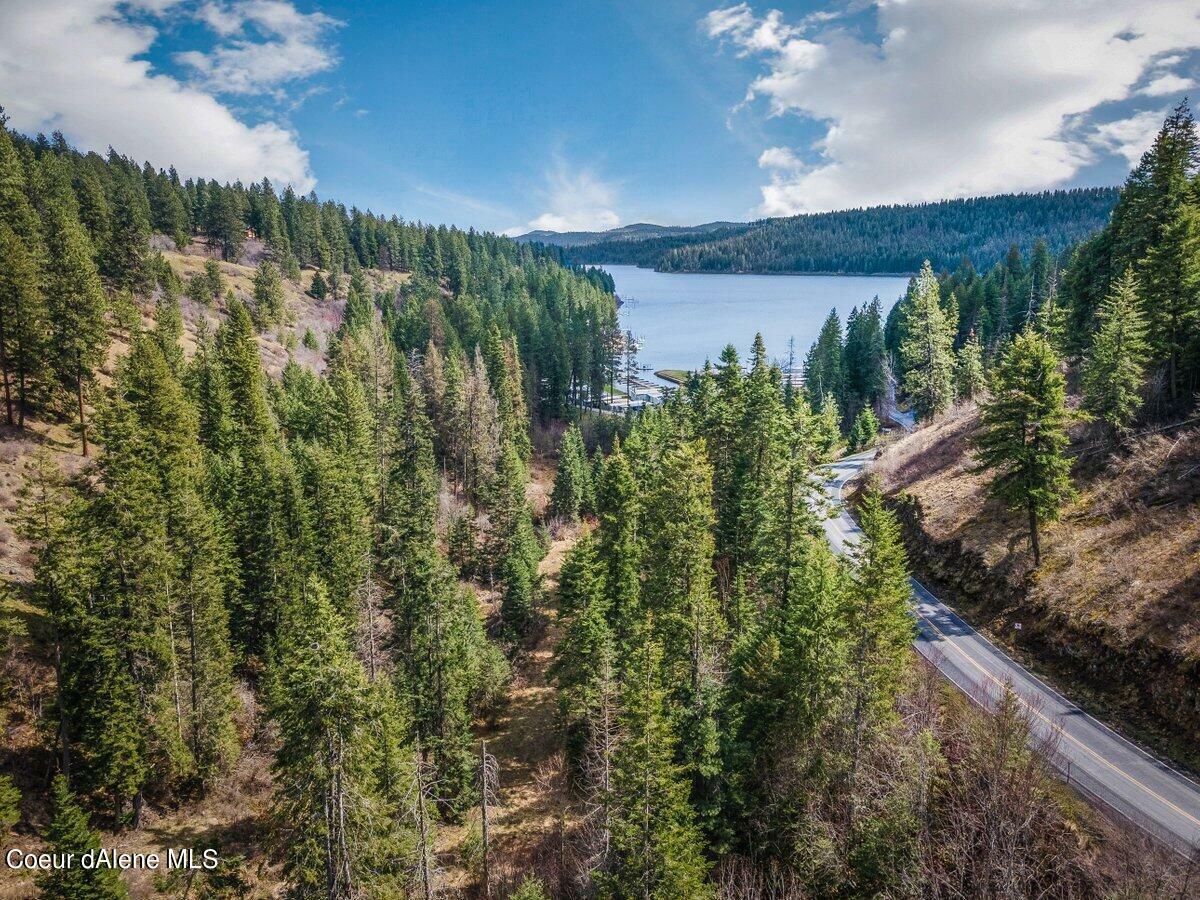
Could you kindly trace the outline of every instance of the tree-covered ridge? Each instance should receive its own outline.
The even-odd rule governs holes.
[[[1045,239],[1052,253],[1059,253],[1103,228],[1118,197],[1114,188],[1095,188],[941,201],[933,203],[877,207],[765,220],[732,229],[728,235],[678,235],[642,240],[607,240],[567,249],[568,259],[589,263],[634,264],[669,272],[845,273],[913,273],[928,258],[936,269],[956,267],[964,257],[984,268],[1003,258],[1013,245],[1028,254],[1038,239]]]
[[[611,278],[598,270],[572,270],[559,264],[556,251],[543,251],[502,237],[381,217],[286,190],[279,196],[267,181],[248,186],[178,178],[173,169],[159,171],[118,155],[77,154],[60,136],[30,139],[6,130],[0,137],[0,243],[7,263],[0,275],[0,366],[3,370],[6,420],[17,425],[29,410],[52,410],[65,415],[73,401],[82,414],[93,372],[106,348],[105,315],[132,309],[131,301],[161,292],[185,293],[203,305],[221,304],[225,288],[216,262],[184,286],[150,245],[151,235],[163,235],[181,249],[197,238],[225,259],[238,260],[248,241],[255,241],[263,256],[249,312],[260,329],[283,323],[282,278],[297,282],[301,267],[316,268],[310,292],[319,300],[348,297],[349,276],[364,268],[412,272],[413,278],[400,294],[375,299],[358,290],[356,316],[378,304],[401,344],[421,348],[432,336],[437,343],[467,352],[486,340],[494,326],[517,340],[532,405],[540,416],[562,415],[570,401],[599,394],[616,317]]]
[[[8,434],[20,441],[27,421],[74,421],[87,462],[69,478],[49,452],[28,462],[18,525],[33,554],[32,579],[12,586],[40,623],[30,641],[54,678],[38,726],[41,767],[64,775],[64,804],[79,802],[109,829],[139,828],[147,810],[188,805],[229,775],[237,757],[266,734],[273,761],[274,825],[261,835],[264,850],[278,836],[284,875],[295,895],[352,896],[416,893],[431,882],[435,827],[460,817],[476,796],[472,729],[505,691],[510,649],[530,624],[543,546],[526,501],[533,422],[561,416],[601,389],[617,314],[610,281],[505,238],[377,218],[271,188],[184,181],[115,155],[76,154],[61,138],[30,140],[0,128],[0,359]],[[315,270],[309,292],[341,321],[325,347],[321,375],[290,360],[276,379],[262,368],[258,331],[295,326],[283,284],[296,282],[301,265]],[[249,248],[261,259],[245,303],[235,296],[212,257],[185,283],[157,247],[164,241],[237,260]],[[498,643],[489,637],[472,581],[504,596]],[[6,580],[0,616],[6,699],[10,640],[21,631],[9,607]],[[369,268],[409,270],[401,288],[378,289]],[[4,822],[20,817],[13,782],[1,780]],[[195,332],[184,335],[183,295],[195,311]]]

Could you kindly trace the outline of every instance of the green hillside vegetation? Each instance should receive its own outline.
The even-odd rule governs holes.
[[[566,259],[593,264],[632,264],[668,272],[845,273],[916,273],[926,259],[937,269],[953,269],[966,258],[985,268],[1005,257],[1013,246],[1027,255],[1041,238],[1055,256],[1102,228],[1118,198],[1115,188],[1096,188],[942,201],[922,204],[879,207],[769,219],[708,234],[673,233],[637,240],[610,231],[566,250]]]
[[[1057,783],[1015,700],[986,715],[937,682],[910,651],[909,564],[900,518],[868,487],[859,508],[864,539],[848,559],[834,556],[819,526],[815,486],[848,432],[856,447],[872,443],[893,367],[925,416],[936,416],[948,389],[973,382],[963,354],[949,280],[924,267],[890,332],[877,300],[851,312],[844,335],[835,311],[805,361],[805,390],[786,386],[758,336],[745,366],[732,345],[658,407],[622,418],[583,411],[611,379],[617,303],[603,272],[562,266],[560,252],[471,231],[403,222],[270,187],[187,180],[119,156],[75,153],[61,137],[29,139],[0,128],[0,311],[5,453],[21,476],[19,504],[4,513],[22,555],[0,592],[1,821],[29,848],[195,843],[220,849],[220,869],[155,879],[147,872],[39,879],[47,895],[370,897],[501,896],[710,898],[736,896],[1135,896],[1186,891],[1184,864],[1089,810]],[[1052,287],[1046,302],[994,326],[995,351],[978,354],[999,397],[1005,371],[1043,373],[1040,401],[1057,415],[1063,400],[1054,349],[1078,333],[1061,328]],[[1187,331],[1163,341],[1150,323],[1148,366],[1168,365],[1180,392],[1193,384]],[[1057,432],[1037,446],[1033,465],[1054,471],[1062,447]],[[28,895],[33,879],[8,871],[2,891]],[[997,469],[1025,460],[998,442]],[[993,277],[1010,286],[1016,262],[1008,258]],[[265,351],[273,334],[284,356],[276,368]],[[1053,504],[1039,494],[1035,513],[1050,522]]]

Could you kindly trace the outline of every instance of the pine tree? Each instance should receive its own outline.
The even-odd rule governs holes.
[[[603,480],[598,489],[598,519],[597,540],[607,611],[617,647],[625,648],[633,635],[633,628],[639,617],[640,599],[640,543],[638,539],[640,520],[639,490],[630,465],[618,439],[606,461]]]
[[[612,844],[615,858],[612,873],[602,879],[602,889],[615,896],[651,898],[658,900],[713,897],[713,892],[706,880],[706,868],[700,836],[688,798],[688,784],[674,761],[676,739],[669,724],[660,672],[661,650],[649,639],[637,650],[621,696],[620,739],[615,759],[613,779]]]
[[[577,425],[572,424],[565,433],[559,448],[559,458],[554,485],[550,501],[550,514],[570,522],[578,519],[586,496],[590,491],[590,467],[580,432]]]
[[[1149,353],[1145,322],[1136,278],[1129,267],[1097,311],[1098,328],[1083,366],[1082,383],[1085,410],[1104,421],[1112,433],[1120,433],[1128,428],[1141,406],[1145,367]]]
[[[272,262],[264,260],[257,269],[253,280],[254,286],[254,311],[256,323],[260,328],[264,329],[284,321],[286,305],[280,273]]]
[[[319,301],[323,301],[326,297],[328,293],[328,287],[325,279],[320,271],[316,271],[313,276],[308,293]]]
[[[847,677],[846,704],[848,743],[846,801],[851,842],[859,841],[862,829],[870,830],[872,824],[860,820],[860,809],[867,804],[859,781],[866,748],[881,737],[881,729],[896,718],[896,703],[904,686],[911,661],[911,645],[915,629],[909,611],[910,585],[905,551],[895,515],[885,507],[880,492],[872,486],[866,493],[858,511],[864,539],[852,552],[855,564],[847,611]]]
[[[41,287],[41,271],[37,260],[20,236],[6,222],[0,221],[0,375],[2,379],[7,424],[23,426],[29,403],[29,392],[40,379],[45,351],[46,310]]]
[[[879,432],[879,421],[870,407],[863,407],[857,417],[852,427],[849,444],[852,452],[860,451],[867,448],[873,444]]]
[[[853,551],[855,567],[849,604],[847,608],[852,715],[856,728],[864,727],[864,723],[891,715],[909,664],[914,625],[909,612],[910,586],[906,553],[895,515],[885,507],[882,496],[876,488],[870,488],[857,509],[864,540]]]
[[[875,406],[885,399],[887,388],[887,377],[882,304],[876,296],[870,303],[857,313],[853,312],[848,319],[843,364],[845,383],[844,397],[847,415],[854,415],[861,406]]]
[[[904,384],[918,418],[925,421],[947,409],[953,398],[952,378],[953,370],[952,344],[954,331],[953,324],[948,321],[939,299],[939,286],[927,260],[918,278],[911,308],[907,310],[906,321],[907,336],[900,348],[906,374]]]
[[[1064,452],[1069,442],[1066,429],[1071,419],[1065,405],[1065,381],[1058,368],[1059,361],[1043,337],[1029,330],[1016,337],[992,374],[992,397],[981,406],[982,433],[976,442],[978,470],[993,472],[989,492],[1013,510],[1024,510],[1028,516],[1031,547],[1036,565],[1040,564],[1039,526],[1044,522],[1056,519],[1061,505],[1073,495],[1070,479],[1070,461]]]
[[[843,344],[841,325],[836,309],[832,309],[826,318],[817,338],[805,359],[804,374],[805,385],[811,404],[818,405],[826,394],[832,394],[841,404],[845,385],[845,376],[842,368]]]
[[[731,567],[729,575],[734,578],[745,568],[756,574],[765,562],[758,554],[772,515],[768,499],[773,493],[787,452],[785,431],[786,423],[779,369],[768,362],[762,334],[756,334],[752,347],[750,366],[744,385],[744,408],[735,460],[733,485],[738,512],[737,540],[730,559]]]
[[[84,868],[80,861],[84,853],[100,849],[99,837],[90,829],[86,816],[76,803],[65,777],[60,774],[52,782],[53,817],[46,834],[47,852],[55,854],[74,854],[74,866],[47,869],[38,875],[36,882],[42,897],[51,900],[116,900],[129,896],[117,870],[109,867]]]
[[[284,874],[296,896],[318,895],[330,898],[350,898],[367,892],[385,876],[400,873],[375,870],[375,863],[396,868],[398,861],[379,854],[376,843],[390,830],[380,816],[387,808],[379,788],[377,726],[372,720],[372,695],[362,666],[352,653],[345,625],[327,598],[318,580],[311,579],[301,600],[285,608],[266,692],[270,714],[279,728],[279,745],[272,768],[275,785],[274,820],[285,837]]]
[[[139,202],[145,200],[136,195],[128,177],[117,176],[111,196],[110,215],[110,227],[107,234],[102,261],[102,271],[117,287],[135,294],[141,294],[151,285],[148,264],[148,247],[150,224]]]
[[[428,760],[432,763],[448,813],[457,815],[474,801],[474,762],[471,728],[473,714],[487,688],[500,689],[504,681],[494,649],[486,641],[473,592],[459,588],[438,547],[435,519],[437,508],[437,482],[429,423],[424,413],[424,400],[403,367],[398,373],[393,425],[388,440],[389,467],[385,484],[379,555],[381,573],[388,587],[385,603],[393,619],[393,646],[399,670],[397,689],[409,699],[413,714],[413,729]]]
[[[184,366],[184,353],[180,342],[184,334],[182,315],[178,294],[172,287],[164,289],[156,301],[155,308],[153,338],[173,377],[182,378]]]
[[[50,327],[48,346],[49,369],[59,390],[75,400],[84,457],[88,455],[87,425],[85,417],[86,389],[93,379],[95,368],[102,362],[108,342],[104,321],[105,298],[93,259],[90,241],[79,222],[73,194],[62,163],[46,157],[43,161],[47,189],[44,199],[43,218],[47,251],[45,278],[47,317]]]
[[[712,499],[712,473],[701,447],[684,443],[665,452],[645,506],[645,534],[643,608],[652,618],[654,636],[662,649],[662,670],[672,687],[669,697],[678,710],[680,755],[693,782],[693,797],[704,823],[713,823],[718,814],[716,781],[720,770],[716,720],[720,685],[715,674],[719,669],[719,651],[725,625],[712,590],[713,522]]]
[[[980,396],[986,389],[986,381],[984,372],[982,348],[976,334],[973,330],[970,336],[959,351],[955,373],[955,388],[958,401],[971,401]]]
[[[821,403],[814,432],[817,453],[823,459],[831,459],[841,440],[841,421],[839,409],[834,394],[826,394]]]
[[[208,205],[205,211],[205,230],[209,237],[221,247],[221,258],[226,261],[236,261],[239,257],[246,238],[245,226],[234,191],[227,187],[223,189],[213,181]]]
[[[844,698],[847,635],[846,608],[849,592],[845,568],[837,562],[823,537],[817,539],[803,524],[795,526],[790,555],[785,559],[787,588],[784,601],[766,608],[760,621],[741,632],[730,661],[727,720],[727,811],[748,844],[783,860],[794,856],[797,830],[814,787],[812,771],[824,766],[822,746],[813,739],[831,726]]]
[[[1200,207],[1190,200],[1177,202],[1163,226],[1160,238],[1153,243],[1142,263],[1139,281],[1149,320],[1149,337],[1155,358],[1164,366],[1168,396],[1173,402],[1191,391],[1195,385],[1196,367],[1192,359],[1197,348],[1196,332],[1200,322]]]

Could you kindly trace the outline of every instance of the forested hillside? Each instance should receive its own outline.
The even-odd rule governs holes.
[[[272,867],[255,875],[240,856],[209,878],[212,885],[282,879],[299,891],[348,897],[356,885],[414,885],[431,878],[437,820],[454,821],[476,798],[472,726],[504,696],[510,647],[531,608],[542,547],[526,499],[533,422],[565,415],[573,401],[598,392],[616,303],[602,284],[504,238],[400,222],[258,185],[186,181],[116,155],[75,154],[60,138],[30,140],[0,129],[0,360],[3,364],[6,475],[20,479],[19,502],[4,509],[6,535],[28,548],[3,582],[3,822],[63,850],[89,842],[87,818],[110,833],[130,833],[241,778],[238,760],[269,750],[273,801],[251,827],[250,856]],[[38,876],[48,896],[119,896],[125,889],[103,871]],[[466,572],[503,594],[504,616],[493,640]],[[261,353],[278,335],[281,347],[319,362],[307,367],[292,359],[270,378]],[[298,320],[301,289],[304,307],[332,310],[340,322],[320,338]],[[441,535],[455,533],[453,565]],[[46,772],[60,773],[51,804]]]
[[[869,489],[860,509],[865,539],[850,559],[835,558],[818,528],[820,467],[846,445],[875,441],[891,343],[876,302],[809,354],[807,390],[785,386],[758,339],[746,367],[731,346],[661,407],[624,419],[585,410],[609,382],[617,306],[603,273],[563,267],[556,253],[485,234],[403,222],[270,187],[191,181],[117,155],[76,154],[60,137],[29,139],[0,128],[0,342],[4,403],[5,526],[17,553],[4,579],[0,610],[0,826],[6,843],[61,853],[102,846],[216,848],[217,869],[168,873],[103,869],[2,870],[0,891],[56,897],[481,897],[1142,896],[1185,891],[1183,864],[1093,813],[1055,782],[1016,702],[985,715],[942,687],[912,656],[906,556],[896,515]],[[926,270],[895,323],[909,396],[937,382],[914,352],[925,313],[936,322],[936,373],[953,345],[934,274]],[[1006,359],[1009,330],[1058,327],[1050,300],[998,319],[986,286],[976,309]],[[1019,292],[1034,279],[1012,258],[988,278]],[[549,547],[565,559],[553,595],[542,562]],[[529,703],[553,684],[554,728]],[[515,803],[513,789],[536,793],[538,803]]]
[[[567,248],[567,259],[590,263],[633,264],[670,272],[851,273],[914,273],[927,258],[937,268],[953,269],[965,258],[986,269],[1003,258],[1013,246],[1028,254],[1038,240],[1044,240],[1054,256],[1103,228],[1117,198],[1115,189],[1099,188],[942,201],[917,205],[880,207],[765,220],[707,236],[682,234],[635,240],[606,233],[595,241]]]
[[[696,239],[702,236],[710,240],[717,236],[740,232],[750,227],[749,223],[740,223],[719,221],[693,226],[662,226],[645,223],[637,223],[599,232],[558,232],[541,230],[531,231],[521,235],[517,239],[521,242],[563,247],[567,248],[601,242],[642,242],[654,239],[670,240],[675,238]]]
[[[967,265],[939,275],[925,269],[886,322],[884,358],[898,381],[899,393],[928,427],[886,451],[879,464],[885,487],[901,512],[910,548],[922,571],[1004,640],[1013,642],[1134,730],[1195,766],[1200,720],[1190,700],[1200,675],[1200,646],[1195,627],[1200,604],[1196,555],[1197,440],[1196,407],[1200,373],[1200,139],[1190,111],[1182,105],[1167,118],[1157,138],[1123,186],[1109,224],[1057,263],[1042,251],[1027,262],[1014,253],[982,276]],[[828,372],[840,334],[831,328],[816,358],[816,374]]]

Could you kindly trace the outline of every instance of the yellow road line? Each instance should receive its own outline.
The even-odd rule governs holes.
[[[1200,828],[1200,820],[1117,766],[1068,733],[1065,726],[1057,726],[1046,716],[1028,702],[1014,690],[1014,695],[1023,706],[1052,729],[1057,728],[1059,734],[1100,763],[1110,769],[1196,826]],[[932,621],[918,613],[919,617],[941,636],[948,645],[987,679],[1001,687],[1005,684],[983,667],[960,647]],[[844,482],[836,484],[840,502]],[[843,539],[848,537],[848,533],[842,532]],[[840,516],[833,519],[835,526]]]
[[[1035,708],[1014,690],[1013,694],[1028,710],[1052,728],[1058,728],[1060,734],[1099,762],[1118,774],[1194,824],[1200,827],[1200,820],[1181,808],[1114,764],[1068,733],[1064,727],[1055,725],[1049,718]],[[961,648],[932,621],[924,616],[920,616],[921,620],[926,623],[944,639],[957,653],[986,678],[1000,686],[1005,686],[997,677],[985,669]]]

